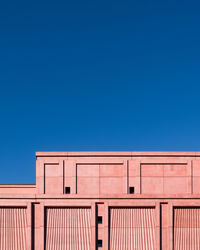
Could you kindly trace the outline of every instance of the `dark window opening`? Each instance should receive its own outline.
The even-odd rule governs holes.
[[[97,220],[98,222],[98,224],[102,224],[102,216],[98,216]]]
[[[98,247],[102,247],[102,240],[98,240]]]
[[[134,187],[129,187],[129,192],[130,194],[134,194]]]
[[[65,194],[70,194],[70,187],[65,187]]]

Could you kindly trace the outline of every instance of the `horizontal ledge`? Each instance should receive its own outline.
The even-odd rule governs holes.
[[[36,184],[0,184],[0,188],[36,188]]]
[[[192,157],[199,156],[200,158],[200,151],[68,151],[64,152],[60,151],[61,152],[36,152],[36,157],[101,157],[105,156],[110,157],[130,157],[149,156],[183,156]]]
[[[186,199],[190,200],[195,199],[199,199],[200,201],[200,194],[186,195],[172,195],[174,194],[168,195],[150,195],[152,194],[146,195],[135,194],[117,195],[111,195],[113,196],[107,195],[84,195],[68,194],[70,195],[64,194],[60,195],[52,194],[0,194],[0,200],[3,199],[31,199],[50,200],[54,199],[61,200],[70,200],[70,199],[74,200],[85,199],[89,200],[96,199],[108,199],[112,200],[114,199],[119,200],[123,199],[124,200],[132,200],[136,199],[140,200],[145,199],[152,199],[150,200],[162,199],[166,200],[167,199],[178,199],[178,200],[182,199]]]

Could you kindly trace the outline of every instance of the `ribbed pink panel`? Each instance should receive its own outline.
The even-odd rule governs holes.
[[[110,211],[110,250],[156,250],[155,237],[155,227],[156,229],[155,220],[155,208],[111,208]]]
[[[199,250],[200,248],[200,208],[178,208],[174,209],[174,250]]]
[[[46,250],[54,250],[52,249],[61,250],[90,250],[91,238],[91,208],[48,208],[46,212]]]
[[[26,208],[0,208],[0,250],[26,250],[26,229],[27,225]]]

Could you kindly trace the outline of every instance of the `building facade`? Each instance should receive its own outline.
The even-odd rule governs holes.
[[[36,185],[0,185],[0,250],[95,250],[99,249],[108,250],[200,250],[200,152],[36,152]]]

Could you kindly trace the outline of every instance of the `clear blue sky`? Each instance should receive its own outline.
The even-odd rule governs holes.
[[[124,0],[106,1],[85,0],[51,1],[38,0],[32,1],[9,1],[1,1],[0,8],[0,156],[0,183],[35,183],[35,151],[118,150],[189,150],[200,150],[200,6],[200,1],[154,1],[148,0],[128,1]]]

